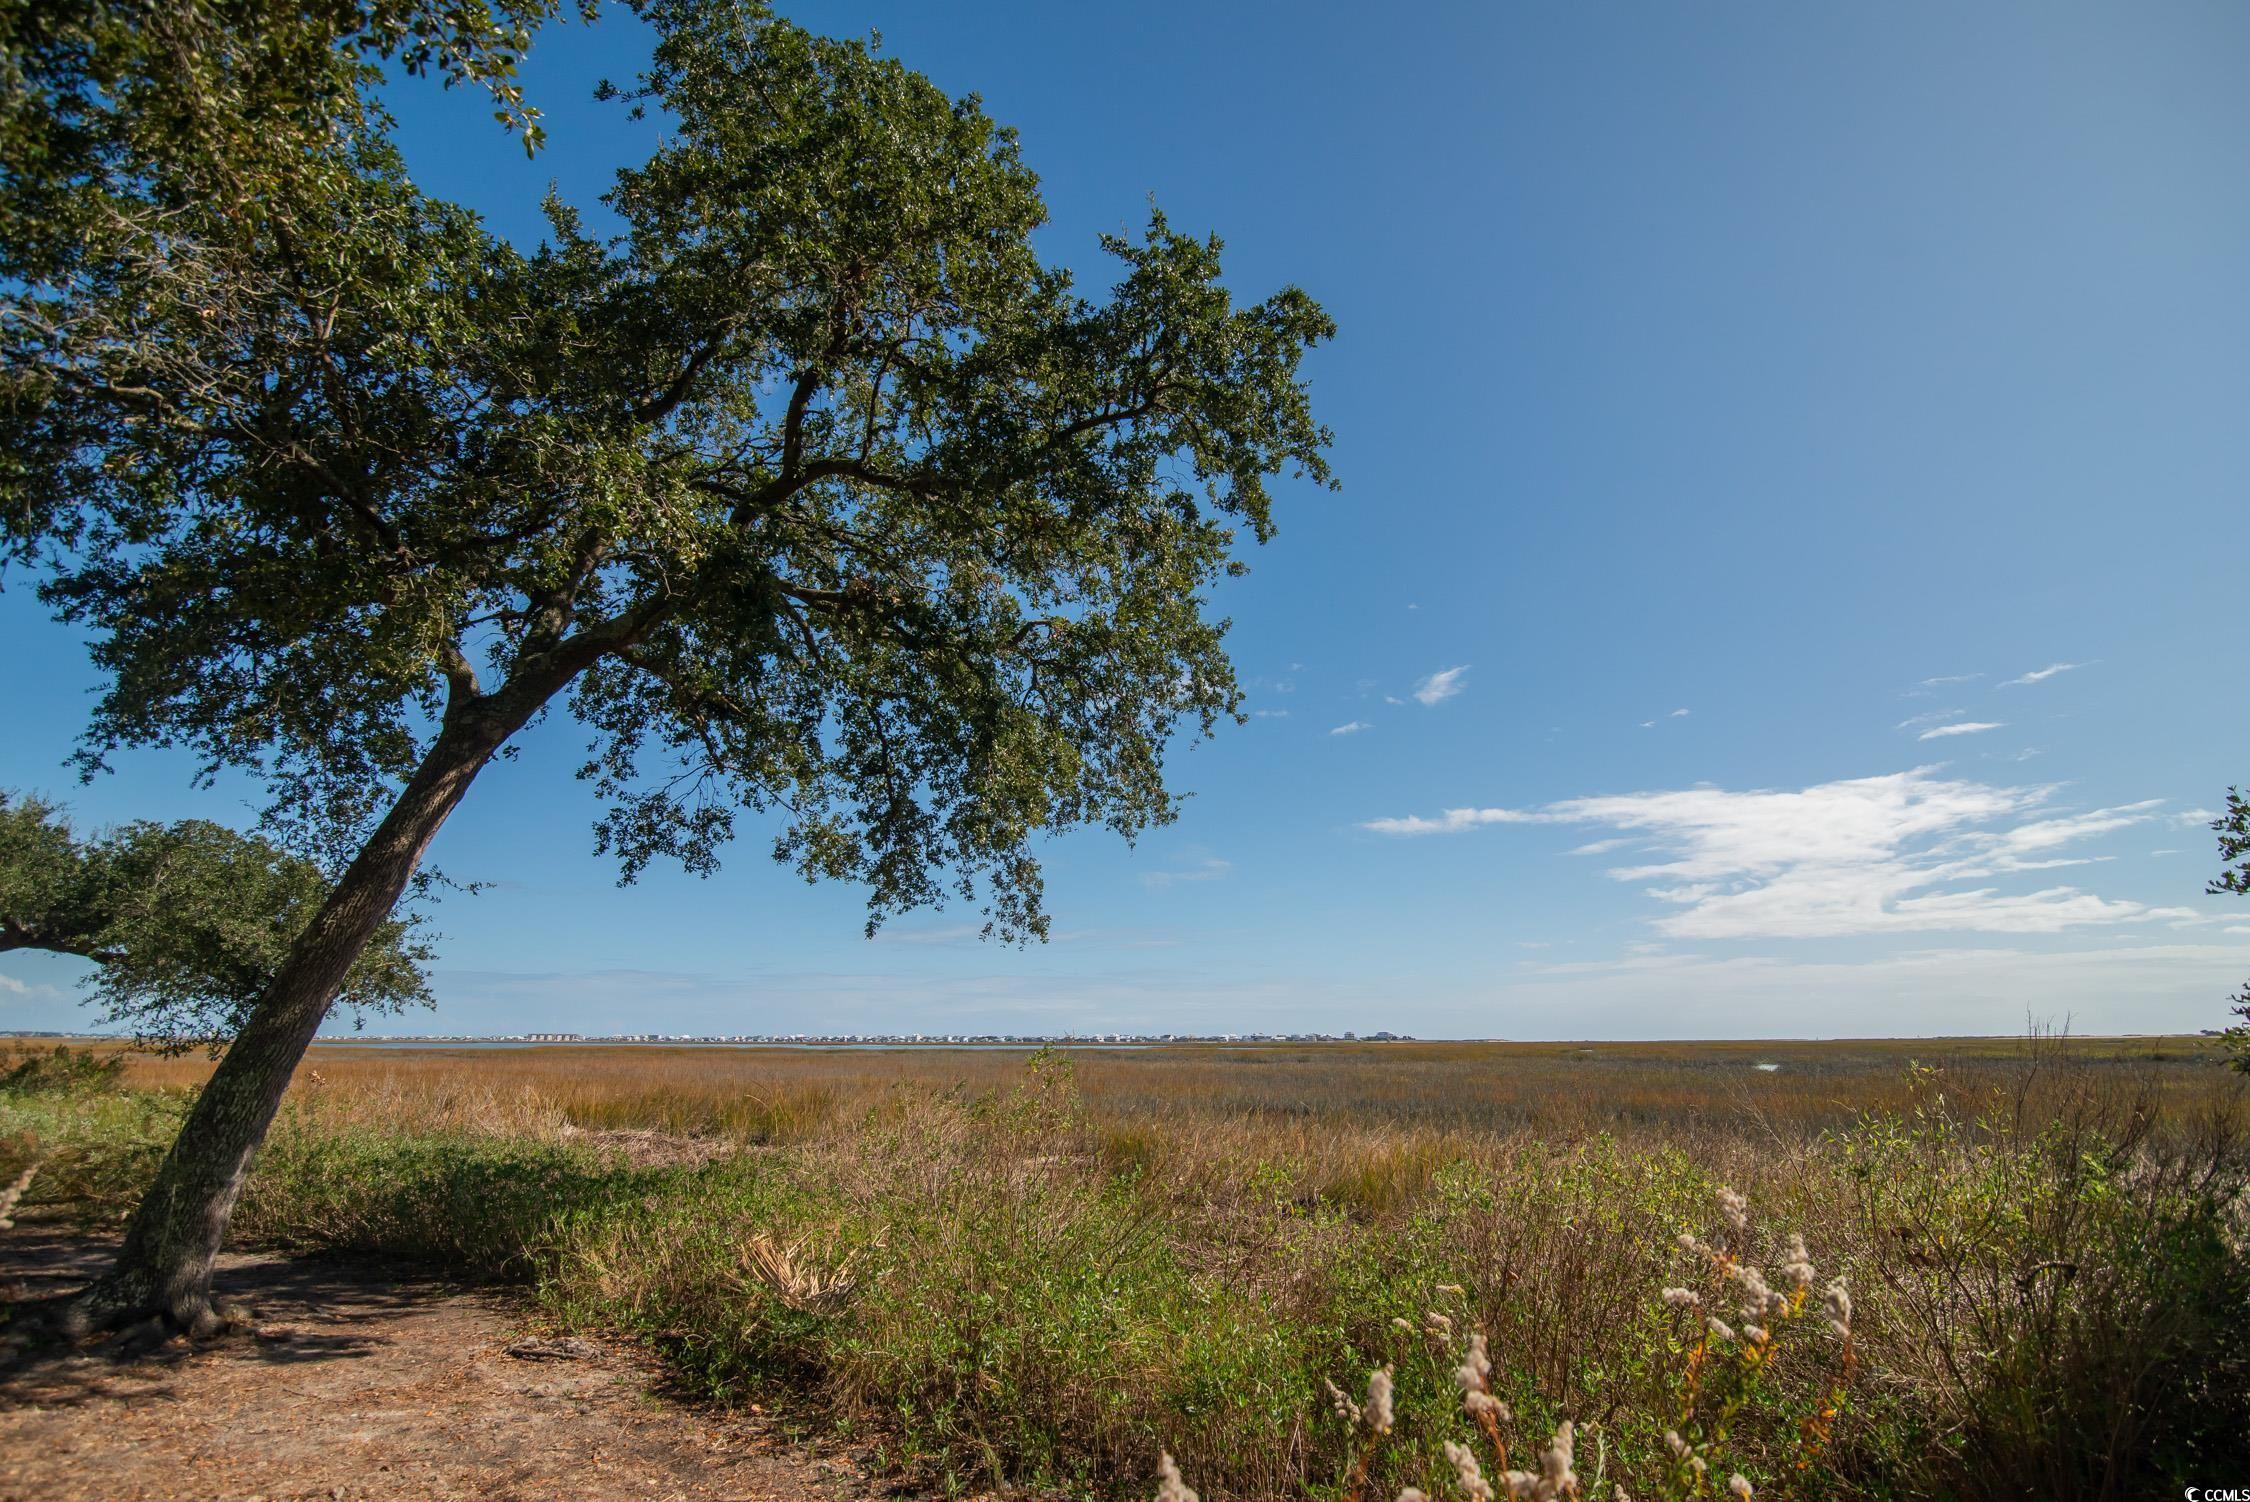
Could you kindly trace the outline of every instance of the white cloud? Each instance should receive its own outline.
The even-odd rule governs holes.
[[[1258,709],[1251,712],[1252,718],[1261,719],[1273,719],[1290,717],[1291,712],[1286,709]]]
[[[1219,879],[1231,871],[1231,862],[1214,857],[1208,857],[1180,869],[1153,871],[1144,874],[1142,880],[1148,887],[1161,888],[1177,884],[1205,882]]]
[[[1413,692],[1412,697],[1424,706],[1433,706],[1459,694],[1465,686],[1462,680],[1470,665],[1461,665],[1433,673],[1421,681]]]
[[[12,975],[0,974],[0,996],[4,996],[12,1002],[19,1001],[27,1003],[74,1003],[80,999],[63,987],[39,981],[27,981]]]
[[[1370,723],[1356,719],[1328,730],[1330,736],[1339,736],[1359,733],[1373,728]]]
[[[1378,819],[1365,822],[1362,827],[1377,833],[1406,836],[1459,832],[1489,824],[1559,822],[1554,815],[1497,808],[1483,809],[1459,808],[1444,811],[1437,819],[1414,816]]]
[[[1656,721],[1651,720],[1639,722],[1641,728],[1654,728]]]
[[[1959,722],[1950,724],[1935,726],[1922,732],[1917,739],[1922,741],[1984,732],[2004,727],[2004,722]]]
[[[2028,672],[2015,679],[2008,680],[1999,686],[2019,686],[2036,684],[2061,674],[2090,664],[2073,662],[2058,662],[2041,669]]]
[[[1967,712],[1962,709],[1953,709],[1935,710],[1912,716],[1899,722],[1894,728],[1902,730],[1923,728],[1956,719]]]
[[[1682,707],[1671,711],[1669,717],[1688,717],[1691,713],[1690,709]]]
[[[1975,673],[1934,676],[1920,680],[1919,686],[1926,688],[1960,684],[1975,681],[1985,676],[1982,672]]]
[[[1462,832],[1493,823],[1586,823],[1606,825],[1649,849],[1654,859],[1609,869],[1611,879],[1646,886],[1652,896],[1678,909],[1654,923],[1671,938],[1825,937],[1898,932],[2052,933],[2073,927],[2194,916],[2189,910],[2107,899],[2065,885],[2012,893],[1987,883],[2004,876],[2093,862],[2094,858],[2055,854],[2063,846],[2156,819],[2154,801],[2071,814],[2046,813],[2053,787],[2011,788],[1945,778],[1928,766],[1899,774],[1826,783],[1798,791],[1731,792],[1714,787],[1573,799],[1534,809],[1453,809],[1437,817],[1410,816],[1369,821],[1363,828],[1401,837]]]

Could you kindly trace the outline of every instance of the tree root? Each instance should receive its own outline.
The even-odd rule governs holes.
[[[74,1345],[84,1345],[116,1334],[132,1347],[154,1346],[179,1336],[201,1345],[248,1331],[255,1322],[252,1310],[240,1304],[220,1304],[202,1289],[164,1294],[152,1279],[123,1272],[110,1272],[77,1292],[56,1298],[45,1312],[45,1322],[55,1335]]]

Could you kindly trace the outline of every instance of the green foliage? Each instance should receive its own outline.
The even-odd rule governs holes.
[[[2237,788],[2228,788],[2226,809],[2210,825],[2218,837],[2219,855],[2226,868],[2206,888],[2211,894],[2250,895],[2250,800]],[[2235,1068],[2250,1073],[2250,982],[2236,995],[2233,1012],[2241,1020],[2227,1031],[2226,1038]]]
[[[53,1093],[76,1094],[103,1091],[114,1088],[123,1074],[124,1060],[118,1055],[101,1056],[90,1050],[59,1046],[49,1050],[33,1048],[0,1052],[0,1093],[24,1095]]]
[[[300,1088],[244,1192],[243,1231],[264,1244],[421,1256],[456,1271],[528,1282],[556,1321],[634,1331],[658,1346],[688,1389],[728,1402],[755,1399],[805,1422],[862,1425],[893,1459],[972,1487],[1010,1480],[1081,1496],[1142,1496],[1158,1450],[1171,1449],[1206,1498],[1339,1497],[1364,1456],[1363,1498],[1450,1485],[1442,1443],[1468,1430],[1454,1374],[1469,1330],[1488,1334],[1511,1465],[1525,1468],[1562,1419],[1574,1420],[1587,1494],[1664,1495],[1668,1428],[1707,1446],[1710,1496],[1738,1469],[1771,1499],[2153,1496],[2250,1463],[2250,1264],[2240,1223],[2249,1168],[2237,1143],[2185,1119],[2157,1138],[2137,1100],[2092,1089],[2039,1113],[1959,1115],[1921,1071],[1913,1107],[1819,1136],[1448,1137],[1426,1175],[1326,1171],[1239,1120],[1173,1116],[1104,1123],[1058,1055],[988,1093],[885,1091],[831,1129],[692,1163],[640,1167],[531,1108],[482,1132],[465,1125],[490,1108],[435,1090],[423,1124],[401,1129],[390,1097],[362,1104],[336,1080]],[[31,1198],[108,1218],[129,1201],[182,1102],[115,1091],[101,1096],[0,1096],[0,1177],[44,1160]],[[1815,1288],[1752,1371],[1735,1286],[1681,1231],[1754,1259],[1786,1294],[1787,1232],[1802,1227],[1819,1271]],[[1326,1382],[1356,1395],[1380,1365],[1395,1372],[1397,1428],[1376,1446],[1329,1406]],[[810,1301],[754,1269],[745,1251],[760,1236],[849,1286],[840,1301]],[[1843,1385],[1819,1290],[1839,1275],[1852,1287],[1855,1361]],[[1714,1224],[1720,1174],[1749,1189],[1757,1211],[1748,1233]],[[1666,1309],[1656,1291],[1673,1283],[1702,1290],[1706,1310]],[[1705,1311],[1737,1326],[1699,1359]],[[1840,1407],[1812,1445],[1804,1424]]]
[[[245,147],[158,107],[171,65],[152,12],[110,10],[123,173],[24,172],[0,190],[21,221],[54,221],[56,193],[98,202],[50,269],[22,261],[6,296],[0,499],[17,553],[49,571],[44,598],[91,633],[113,686],[96,712],[85,763],[118,745],[179,744],[271,778],[277,810],[348,850],[451,725],[482,714],[518,728],[561,692],[596,736],[586,771],[610,805],[599,835],[630,877],[658,855],[709,871],[740,810],[782,812],[775,853],[807,874],[865,882],[872,916],[981,891],[999,932],[1041,933],[1036,838],[1089,822],[1129,835],[1173,815],[1163,752],[1182,724],[1208,733],[1240,700],[1204,591],[1236,568],[1236,530],[1270,536],[1272,475],[1329,476],[1297,364],[1332,325],[1300,290],[1237,306],[1220,280],[1219,246],[1152,221],[1140,239],[1105,241],[1118,272],[1105,297],[1086,299],[1031,249],[1045,210],[1011,131],[859,42],[823,39],[749,4],[646,0],[656,51],[623,103],[665,113],[664,143],[606,196],[626,231],[601,240],[555,201],[547,244],[522,254],[406,179],[363,56],[393,46],[489,84],[543,5],[496,13],[413,7],[312,14],[189,12],[224,33],[227,126],[279,118],[279,145]],[[286,86],[267,65],[275,48],[323,60],[308,83]],[[34,88],[23,118],[57,107]]]
[[[144,1041],[175,1051],[201,1045],[217,1048],[233,1035],[329,892],[331,884],[312,862],[287,854],[269,841],[206,821],[134,822],[86,838],[77,834],[57,807],[39,798],[0,796],[0,952],[36,949],[75,955],[95,962],[86,984],[105,1021],[128,1024]],[[354,965],[340,998],[358,1010],[388,1011],[430,1001],[421,967],[429,955],[410,917],[385,921]]]

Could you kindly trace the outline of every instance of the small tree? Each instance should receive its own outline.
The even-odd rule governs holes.
[[[82,839],[54,805],[36,797],[0,796],[0,952],[40,950],[77,956],[95,964],[86,983],[106,1022],[127,1024],[142,1042],[173,1053],[202,1045],[215,1051],[237,1032],[286,960],[294,942],[329,895],[330,883],[316,865],[265,840],[207,821],[135,822]],[[393,917],[381,924],[343,982],[338,999],[360,1011],[392,1011],[430,1000],[422,968],[429,954],[409,921]]]
[[[2229,788],[2224,812],[2210,826],[2218,836],[2219,855],[2226,868],[2206,888],[2210,894],[2250,895],[2250,801],[2239,788]],[[2234,1013],[2240,1020],[2224,1033],[2235,1068],[2250,1073],[2250,981],[2235,996]]]
[[[1300,290],[1237,307],[1220,281],[1219,242],[1177,235],[1156,215],[1141,238],[1103,240],[1119,269],[1106,298],[1085,299],[1030,246],[1045,211],[1012,133],[862,44],[815,37],[747,3],[645,0],[656,50],[625,103],[665,113],[664,142],[605,197],[624,233],[601,239],[553,200],[548,243],[522,253],[410,184],[356,61],[353,89],[245,194],[238,165],[165,137],[129,171],[71,184],[93,227],[5,290],[0,497],[19,552],[50,570],[42,597],[90,631],[110,680],[83,752],[89,769],[113,746],[175,742],[272,780],[278,818],[337,852],[342,877],[242,1025],[129,1226],[118,1269],[89,1295],[98,1313],[158,1308],[193,1328],[210,1324],[209,1270],[242,1178],[298,1058],[447,816],[510,739],[560,701],[593,733],[586,775],[609,805],[597,837],[630,877],[660,855],[707,873],[743,811],[774,816],[778,859],[869,888],[870,921],[956,893],[981,900],[996,935],[1042,935],[1037,839],[1091,822],[1128,836],[1174,816],[1163,763],[1171,735],[1238,713],[1239,691],[1203,591],[1239,564],[1236,532],[1270,536],[1268,478],[1287,468],[1329,479],[1298,363],[1332,324]],[[170,67],[163,49],[139,48],[115,66]]]

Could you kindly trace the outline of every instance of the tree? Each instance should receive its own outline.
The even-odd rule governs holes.
[[[173,1052],[201,1046],[216,1050],[236,1033],[329,892],[330,883],[316,865],[263,839],[209,821],[135,822],[82,839],[52,803],[0,794],[0,952],[40,950],[77,956],[95,964],[87,983],[107,1022],[129,1024],[142,1042]],[[429,954],[408,920],[392,917],[379,926],[340,987],[338,1000],[360,1011],[392,1011],[430,1000],[422,968]]]
[[[2210,826],[2218,836],[2219,855],[2226,868],[2206,888],[2210,894],[2250,895],[2250,799],[2238,788],[2229,787],[2225,811],[2212,821]],[[2250,1073],[2250,981],[2235,996],[2233,1012],[2240,1020],[2225,1033],[2234,1068]]]
[[[1286,470],[1331,483],[1299,361],[1333,326],[1297,288],[1239,307],[1220,280],[1220,246],[1152,220],[1143,236],[1102,240],[1118,271],[1105,297],[1087,298],[1031,248],[1044,207],[1012,133],[861,43],[816,37],[749,4],[644,0],[655,52],[621,103],[665,113],[664,142],[605,196],[624,231],[601,238],[554,200],[547,243],[522,253],[412,187],[373,107],[361,106],[316,173],[328,198],[255,213],[187,211],[106,261],[107,278],[35,285],[8,305],[4,501],[19,551],[48,571],[42,598],[91,632],[109,682],[83,752],[90,769],[114,746],[175,743],[269,777],[284,826],[339,853],[340,880],[247,1017],[130,1224],[118,1267],[89,1296],[99,1312],[156,1308],[193,1329],[210,1326],[209,1268],[243,1175],[299,1056],[444,820],[510,740],[560,702],[592,733],[585,774],[607,806],[596,839],[631,878],[658,856],[707,873],[744,812],[773,818],[777,859],[869,889],[869,921],[955,895],[981,902],[995,936],[1043,935],[1037,840],[1093,823],[1128,837],[1175,816],[1164,756],[1179,729],[1208,735],[1241,698],[1205,590],[1236,570],[1238,534],[1271,536],[1269,479]]]

